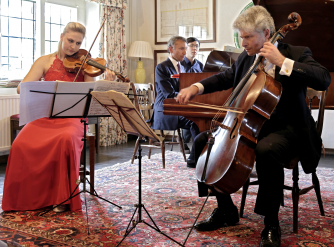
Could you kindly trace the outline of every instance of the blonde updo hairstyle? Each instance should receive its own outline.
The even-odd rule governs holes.
[[[251,32],[255,31],[260,33],[267,29],[269,29],[270,33],[270,38],[275,32],[275,28],[274,21],[271,15],[270,14],[264,7],[260,6],[254,6],[249,8],[240,14],[234,22],[233,25],[233,29],[236,31],[245,30],[243,31]]]
[[[83,25],[77,22],[69,22],[65,27],[62,34],[64,35],[68,32],[70,31],[77,32],[83,34],[83,37],[85,37],[86,29]],[[54,53],[59,57],[61,56],[60,52],[62,48],[62,41],[60,40],[58,44],[58,51]]]

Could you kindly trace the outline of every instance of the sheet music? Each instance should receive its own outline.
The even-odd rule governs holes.
[[[28,82],[21,83],[20,90],[20,116],[19,125],[21,126],[26,124],[34,120],[41,118],[50,116],[51,108],[53,100],[54,95],[52,94],[39,93],[35,92],[30,92],[30,90],[40,91],[53,93],[56,91],[57,83],[56,81],[34,81]]]
[[[54,107],[51,116],[63,117],[68,116],[74,117],[72,116],[82,117],[83,115],[87,99],[84,94],[88,94],[89,90],[94,88],[95,82],[70,82],[58,81],[56,93],[74,93],[72,94],[59,94],[55,96]],[[80,101],[76,106],[75,104],[79,101]],[[84,93],[82,94],[75,94],[77,93]],[[69,109],[69,107],[73,107]],[[63,111],[63,113],[59,113]]]
[[[124,93],[128,93],[130,85],[129,83],[123,83],[107,81],[88,82],[74,82],[52,81],[40,81],[26,82],[21,84],[20,107],[20,120],[19,125],[21,126],[40,118],[53,116],[58,113],[63,111],[77,103],[80,99],[84,98],[83,100],[72,108],[56,116],[58,117],[73,116],[83,117],[83,115],[87,98],[84,94],[88,93],[90,89],[95,89],[100,91],[112,89]],[[94,116],[110,116],[109,112],[97,102],[93,105],[93,98],[90,107],[90,113]],[[78,95],[72,94],[56,95],[55,97],[53,93],[85,93]],[[30,90],[52,93],[52,94],[33,92]],[[52,113],[52,104],[54,101],[54,107]]]
[[[151,139],[156,140],[160,139],[154,132],[147,124],[140,113],[138,111],[129,99],[129,98],[122,93],[116,92],[112,90],[105,92],[100,92],[94,91],[90,93],[107,108],[110,114],[116,121],[125,132],[129,134],[147,136]],[[120,108],[123,110],[121,112]]]
[[[95,91],[107,91],[111,90],[119,92],[126,94],[128,94],[130,86],[130,83],[124,83],[109,81],[104,80],[100,80],[95,82],[94,92]],[[95,116],[93,115],[100,116],[110,116],[110,113],[99,103],[93,98],[92,99],[91,104],[89,109],[88,116]]]

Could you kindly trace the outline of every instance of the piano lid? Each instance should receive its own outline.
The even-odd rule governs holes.
[[[240,53],[229,52],[223,51],[213,50],[209,55],[206,62],[204,67],[203,72],[221,72],[231,67],[231,66],[237,59],[240,54]]]
[[[310,48],[313,54],[315,60],[327,68],[330,72],[334,72],[334,63],[333,59],[334,49],[334,20],[333,16],[334,10],[334,1],[330,0],[279,0],[281,1],[273,0],[253,0],[254,4],[262,5],[270,12],[275,22],[276,30],[288,23],[287,17],[291,12],[295,12],[299,13],[302,19],[302,24],[295,30],[288,33],[282,41],[283,43],[287,43],[298,46],[306,46]]]

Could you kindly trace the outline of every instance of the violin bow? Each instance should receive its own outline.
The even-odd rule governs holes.
[[[92,42],[91,46],[86,55],[81,65],[73,82],[75,82],[76,81],[79,74],[82,69],[82,68],[86,61],[88,56],[89,55],[93,45],[94,45],[95,42],[104,24],[106,20],[107,16],[105,16],[103,21],[99,29],[97,34],[96,35],[93,42]]]

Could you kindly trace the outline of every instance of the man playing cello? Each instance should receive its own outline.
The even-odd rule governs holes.
[[[277,42],[273,44],[269,41],[275,31],[275,27],[273,19],[266,9],[260,6],[254,6],[241,13],[233,24],[233,28],[239,32],[245,50],[231,68],[219,74],[210,77],[181,90],[176,99],[180,104],[185,104],[197,94],[210,93],[236,87],[258,56],[264,56],[266,64],[264,68],[266,73],[273,77],[282,84],[283,90],[280,100],[270,118],[261,129],[255,150],[259,189],[254,212],[264,216],[265,227],[261,234],[260,246],[280,246],[281,236],[278,215],[283,188],[284,178],[283,165],[298,155],[305,173],[312,173],[316,168],[320,158],[322,141],[316,129],[314,121],[307,107],[305,100],[307,86],[317,90],[327,90],[331,80],[328,70],[315,61],[309,48],[305,47],[299,47]],[[196,224],[195,228],[199,231],[210,231],[222,227],[236,224],[239,220],[238,210],[230,196],[213,191],[219,205],[207,219]],[[189,159],[197,161],[206,144],[208,137],[207,133],[203,132],[196,137]],[[199,182],[199,196],[207,196],[207,186]]]

